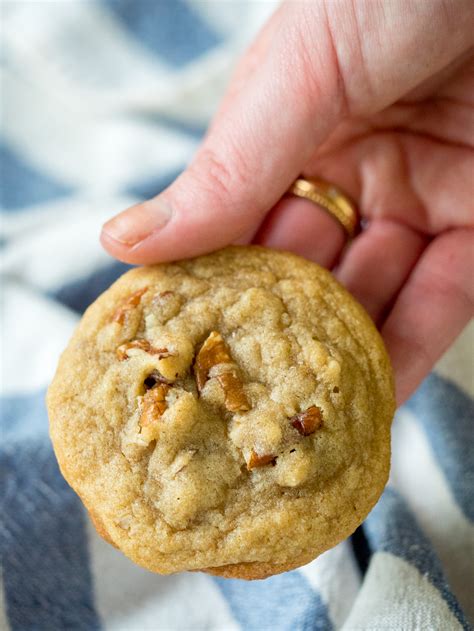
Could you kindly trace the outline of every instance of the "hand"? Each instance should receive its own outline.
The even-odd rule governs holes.
[[[154,199],[132,207],[105,224],[101,239],[105,248],[119,259],[133,263],[151,263],[196,255],[233,243],[253,242],[293,251],[331,268],[338,262],[335,274],[365,306],[382,331],[395,371],[398,403],[408,397],[473,315],[474,295],[472,279],[474,240],[474,12],[471,0],[433,0],[427,2],[360,0],[286,2],[272,17],[240,63],[225,99],[200,149],[190,166],[171,186]],[[281,197],[299,174],[320,176],[338,185],[357,201],[368,226],[340,256],[345,240],[341,229],[330,216],[306,200]]]

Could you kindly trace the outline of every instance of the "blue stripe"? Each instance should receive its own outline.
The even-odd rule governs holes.
[[[20,210],[31,205],[44,202],[71,194],[73,189],[34,169],[22,160],[20,156],[14,153],[11,149],[4,145],[0,145],[0,171],[1,175],[0,204],[3,210],[8,212]]]
[[[62,286],[49,294],[53,298],[73,310],[79,313],[83,313],[87,307],[119,277],[133,266],[118,262],[114,262],[85,277]]]
[[[412,411],[422,425],[430,443],[438,464],[442,471],[449,485],[456,502],[469,520],[474,521],[474,451],[472,447],[474,408],[474,401],[453,383],[432,373],[423,383],[407,404],[407,408]]]
[[[198,141],[201,140],[206,132],[207,126],[191,121],[180,118],[176,118],[173,114],[173,112],[166,114],[162,112],[155,112],[141,111],[139,115],[141,122],[145,122],[154,125],[158,125],[167,129],[167,131],[178,134],[181,136],[187,136],[194,140]]]
[[[354,557],[360,571],[361,576],[364,576],[369,566],[372,555],[372,551],[365,535],[363,525],[360,525],[354,532],[349,539]]]
[[[364,523],[364,530],[373,553],[379,551],[388,552],[405,560],[413,566],[437,588],[453,613],[465,629],[469,628],[467,621],[444,576],[441,564],[432,547],[431,543],[420,528],[413,515],[399,495],[392,488],[387,488],[381,498]]]
[[[47,436],[47,420],[43,402],[44,392],[30,396],[5,398],[1,400],[3,413],[1,427],[3,440],[0,455],[2,494],[2,522],[0,528],[0,548],[3,570],[7,620],[14,631],[58,631],[62,630],[93,631],[100,628],[100,621],[94,607],[92,581],[89,564],[84,511],[80,502],[61,476]],[[13,431],[16,426],[18,434]]]
[[[187,64],[217,45],[222,40],[200,17],[184,0],[102,0],[106,5],[120,20],[127,29],[139,42],[162,59],[159,60],[175,67],[179,67]]]
[[[238,623],[247,631],[329,631],[333,628],[327,609],[320,596],[311,586],[301,573],[297,571],[293,571],[263,580],[250,582],[234,579],[214,578],[215,581],[225,597]]]
[[[10,441],[15,441],[21,443],[33,438],[48,441],[48,420],[45,405],[45,391],[41,390],[36,393],[18,396],[0,397],[0,429],[3,445]],[[28,385],[27,380],[25,382],[25,389]]]
[[[140,200],[149,199],[157,195],[173,182],[181,172],[182,168],[165,175],[141,181],[135,183],[125,191],[127,194]]]

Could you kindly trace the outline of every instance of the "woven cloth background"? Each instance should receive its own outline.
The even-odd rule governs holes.
[[[198,144],[238,54],[272,10],[274,2],[209,2],[121,0],[4,2],[2,6],[2,128],[0,137],[2,280],[1,560],[0,628],[19,631],[92,630],[128,631],[157,630],[216,630],[447,629],[470,628],[466,616],[473,616],[474,490],[472,328],[468,330],[398,414],[393,427],[393,466],[389,487],[362,527],[349,539],[300,570],[252,583],[188,573],[161,578],[137,567],[96,535],[79,500],[60,476],[48,437],[44,395],[60,352],[84,309],[127,267],[110,259],[97,243],[101,223],[113,213],[164,188],[183,169]]]

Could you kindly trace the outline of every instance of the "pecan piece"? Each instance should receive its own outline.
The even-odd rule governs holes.
[[[142,405],[140,419],[140,425],[143,429],[156,423],[165,411],[167,408],[166,395],[171,387],[166,384],[161,383],[146,392],[142,400]]]
[[[224,372],[216,377],[224,392],[225,398],[225,405],[228,411],[248,411],[250,407],[249,403],[244,391],[241,383],[235,371],[230,371],[228,372]]]
[[[112,317],[111,321],[123,324],[125,319],[128,312],[140,304],[141,298],[148,289],[148,287],[144,287],[136,291],[123,301],[116,311]]]
[[[231,355],[221,335],[217,332],[213,330],[204,342],[196,357],[194,369],[198,391],[200,393],[208,379],[210,370],[215,366],[221,364],[232,365],[226,370],[224,370],[216,377],[224,392],[225,398],[225,406],[230,411],[245,411],[250,409],[250,405],[244,391],[242,383],[238,376],[236,368],[231,367],[234,363]]]
[[[152,346],[148,340],[142,339],[130,341],[119,346],[116,351],[117,358],[121,361],[125,360],[129,358],[128,351],[131,349],[138,349],[142,350],[147,353],[153,355],[158,355],[158,359],[162,359],[168,357],[173,354],[165,348],[156,348]]]
[[[313,405],[303,412],[295,415],[290,420],[291,425],[303,436],[309,436],[322,426],[323,421],[321,411],[317,406]]]
[[[247,462],[247,469],[250,470],[254,468],[261,467],[269,464],[276,465],[276,456],[269,454],[259,454],[253,450],[252,450],[250,454],[249,459]]]
[[[204,342],[196,357],[194,369],[198,391],[201,392],[207,380],[210,369],[214,366],[221,363],[232,363],[232,359],[225,343],[221,335],[217,331],[212,331],[208,337]]]

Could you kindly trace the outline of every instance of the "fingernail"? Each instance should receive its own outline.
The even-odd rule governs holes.
[[[133,246],[147,238],[151,233],[161,229],[167,224],[170,219],[172,212],[171,208],[166,202],[156,197],[155,199],[138,204],[127,209],[116,216],[104,224],[102,231],[108,236],[116,241],[128,246]]]

